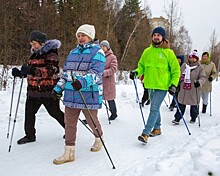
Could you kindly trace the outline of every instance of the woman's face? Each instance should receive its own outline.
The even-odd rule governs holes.
[[[189,63],[193,63],[197,62],[197,59],[193,57],[190,57],[189,59]]]
[[[208,59],[208,55],[206,54],[202,56],[202,60],[207,60]]]
[[[31,41],[30,44],[33,50],[37,51],[38,50],[43,46],[38,42],[36,41]]]
[[[87,35],[83,33],[78,33],[77,36],[78,43],[82,45],[87,43],[93,40]]]

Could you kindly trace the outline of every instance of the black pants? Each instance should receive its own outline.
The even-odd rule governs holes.
[[[190,105],[190,112],[191,120],[195,121],[197,117],[199,114],[199,110],[198,105]],[[182,117],[180,114],[178,108],[174,116],[177,121],[178,121],[183,118]],[[186,105],[180,104],[178,102],[179,107],[181,111],[182,115],[184,115],[186,107]]]
[[[64,121],[64,114],[60,109],[59,102],[58,98],[57,100],[55,100],[51,98],[28,98],[26,99],[25,110],[25,118],[24,129],[27,137],[32,139],[35,138],[36,138],[35,133],[36,133],[35,126],[36,116],[35,116],[41,105],[43,104],[47,111],[48,111],[49,115],[56,119],[64,129],[65,126]]]
[[[142,103],[145,103],[149,98],[148,89],[144,88],[144,93],[142,99]]]
[[[117,114],[117,110],[116,105],[114,100],[106,100],[108,101],[109,109],[112,115],[113,114]]]

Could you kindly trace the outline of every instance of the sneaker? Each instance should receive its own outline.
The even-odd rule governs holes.
[[[175,125],[179,125],[179,121],[175,119],[171,122]]]
[[[138,135],[138,140],[144,143],[147,143],[148,141],[148,135],[147,135],[143,133],[139,136]]]
[[[149,105],[150,104],[150,100],[147,100],[146,104],[144,105]]]
[[[115,113],[111,114],[111,116],[109,118],[109,120],[115,120],[117,118],[117,114]]]
[[[17,144],[20,144],[18,145],[32,142],[34,142],[36,141],[36,138],[29,138],[26,136],[22,138],[17,141]]]
[[[161,135],[162,131],[161,133],[161,129],[153,129],[152,133],[151,131],[150,137],[154,137],[158,135]]]

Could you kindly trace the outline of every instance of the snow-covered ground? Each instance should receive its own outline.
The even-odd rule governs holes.
[[[162,135],[149,139],[148,144],[143,144],[136,139],[140,135],[144,126],[138,103],[136,103],[136,98],[135,89],[133,83],[117,85],[117,100],[118,118],[110,124],[108,123],[105,105],[99,112],[99,118],[101,122],[104,133],[105,144],[116,169],[112,169],[112,164],[104,148],[100,152],[94,153],[89,151],[94,139],[92,135],[79,121],[78,126],[76,153],[76,161],[60,165],[55,165],[52,163],[53,159],[63,154],[64,144],[64,139],[62,138],[64,131],[54,119],[49,116],[44,107],[41,107],[37,114],[36,128],[37,132],[37,142],[21,145],[17,145],[17,140],[24,136],[23,126],[26,92],[26,80],[24,80],[18,112],[16,122],[14,122],[15,113],[20,85],[20,80],[18,78],[16,82],[10,127],[9,138],[7,138],[12,87],[11,82],[6,91],[0,91],[0,139],[1,143],[0,148],[0,175],[3,176],[90,176],[175,176],[205,176],[209,175],[220,176],[220,117],[219,101],[220,95],[220,81],[214,81],[212,96],[212,116],[210,116],[210,107],[208,106],[207,114],[200,114],[201,126],[198,126],[198,121],[194,124],[190,124],[189,110],[188,106],[184,117],[191,133],[190,136],[182,120],[178,127],[171,124],[175,111],[171,112],[166,105],[171,101],[171,96],[167,95],[161,108],[162,122]],[[143,87],[138,80],[137,85],[140,99],[143,93]],[[149,111],[149,106],[145,106],[143,109],[145,120],[146,121]],[[10,153],[8,151],[12,134],[12,129],[15,124],[15,128]],[[82,114],[80,119],[84,119]],[[64,108],[61,102],[61,108]]]

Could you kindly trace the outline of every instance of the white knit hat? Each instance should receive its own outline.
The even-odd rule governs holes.
[[[85,24],[83,25],[82,25],[77,29],[76,34],[76,38],[78,34],[79,33],[83,33],[87,35],[93,40],[95,39],[95,27],[93,25]]]

